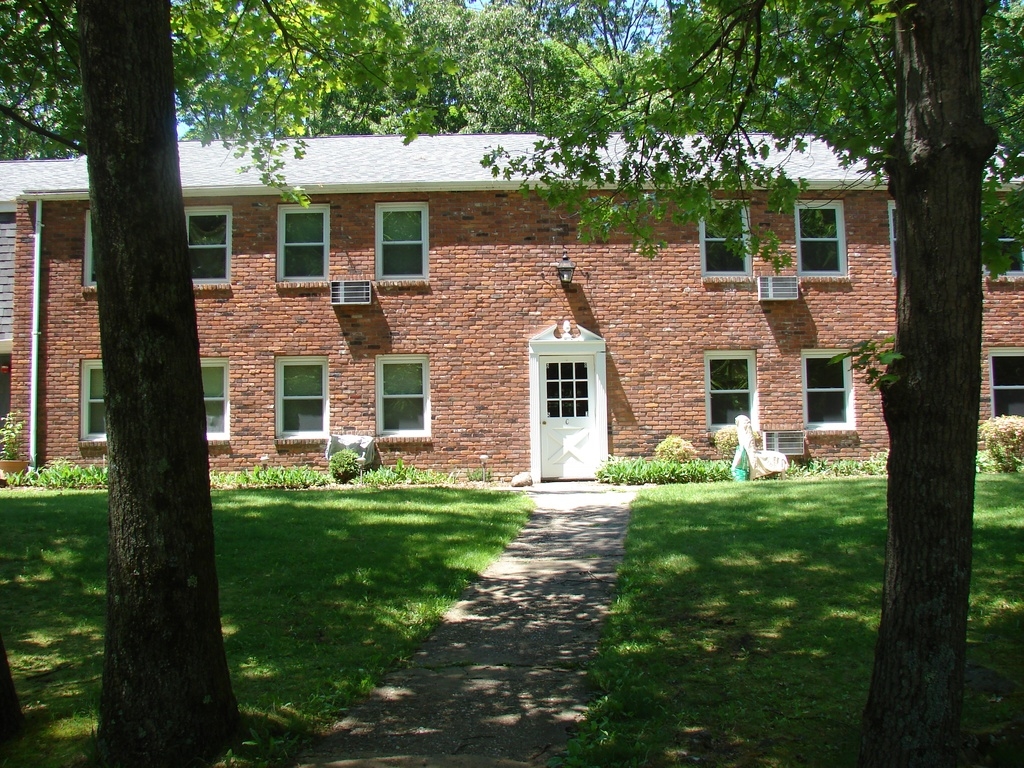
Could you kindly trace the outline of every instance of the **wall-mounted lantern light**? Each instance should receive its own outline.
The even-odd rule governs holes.
[[[553,264],[557,271],[560,282],[564,285],[572,283],[573,278],[576,265],[568,256],[567,251],[563,250],[562,257],[560,261]]]

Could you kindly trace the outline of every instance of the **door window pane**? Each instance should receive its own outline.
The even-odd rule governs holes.
[[[547,394],[545,408],[547,415],[552,418],[565,417],[589,417],[589,376],[588,367],[585,362],[564,362],[558,363],[550,362],[545,365],[546,382],[545,386]]]

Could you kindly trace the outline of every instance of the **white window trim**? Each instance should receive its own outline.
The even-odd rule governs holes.
[[[300,205],[280,205],[278,209],[277,279],[280,282],[300,282],[326,280],[328,272],[328,257],[330,246],[330,205],[311,205],[304,207]],[[285,226],[286,216],[291,213],[321,213],[323,218],[323,252],[321,273],[317,275],[294,277],[285,277]],[[290,245],[300,245],[303,243],[290,243]]]
[[[1005,274],[1009,276],[1017,276],[1024,275],[1024,269],[1020,269],[1016,270],[1012,269],[1008,269]],[[1016,238],[1010,237],[999,237],[998,240],[1000,244],[1005,243],[1017,243]],[[1020,260],[1023,267],[1024,265],[1024,244],[1020,244],[1021,251]]]
[[[209,207],[185,207],[186,233],[188,229],[189,217],[194,216],[226,215],[225,272],[225,278],[193,279],[193,284],[222,284],[230,282],[231,272],[233,218],[233,209],[229,206]]]
[[[994,365],[993,360],[997,357],[1024,357],[1024,348],[1000,348],[990,350],[989,355],[989,394],[990,410],[992,417],[996,417],[996,406],[995,402],[996,386],[994,380]],[[1001,387],[998,389],[1020,389],[1023,387],[1015,386]]]
[[[892,275],[897,275],[896,244],[897,239],[896,232],[896,206],[895,201],[889,199],[887,208],[888,213],[890,249],[892,263],[891,264]]]
[[[96,285],[96,281],[92,278],[93,268],[93,257],[94,259],[91,220],[91,211],[87,210],[85,214],[84,248],[83,263],[83,286],[90,287]]]
[[[796,204],[796,210],[794,218],[797,254],[798,276],[843,276],[847,274],[847,262],[844,207],[841,201],[801,201]],[[838,244],[838,269],[831,271],[811,271],[803,269],[802,242],[800,223],[800,210],[831,209],[836,210],[836,217],[837,235],[835,240]],[[833,239],[807,238],[814,242],[833,242]]]
[[[375,211],[375,261],[376,279],[384,281],[395,280],[408,280],[427,279],[429,275],[429,203],[377,203]],[[383,214],[390,211],[418,211],[422,212],[421,223],[422,253],[421,257],[422,271],[418,273],[395,275],[385,275],[383,271]]]
[[[736,271],[712,271],[707,269],[707,260],[706,245],[707,239],[705,219],[699,220],[699,235],[701,266],[702,276],[714,277],[747,276],[751,275],[751,259],[748,251],[750,239],[749,209],[746,205],[740,209],[742,226],[742,238],[744,249],[743,255],[744,267],[742,272]],[[715,238],[712,242],[722,242],[722,239]]]
[[[704,379],[706,414],[706,423],[709,431],[714,432],[727,426],[735,426],[730,424],[716,424],[712,422],[711,387],[711,376],[710,367],[712,361],[723,359],[746,359],[748,368],[748,383],[750,398],[750,416],[753,427],[757,428],[758,397],[757,388],[756,363],[756,352],[739,350],[716,350],[704,352]],[[733,392],[738,390],[721,390],[725,392]]]
[[[429,365],[429,357],[425,355],[379,355],[376,359],[376,422],[377,434],[381,436],[422,437],[429,437],[431,432],[430,380]],[[384,377],[383,373],[385,365],[401,363],[422,363],[422,379],[424,406],[423,422],[425,427],[421,430],[384,430],[383,394]]]
[[[275,434],[278,439],[301,438],[325,438],[329,433],[328,359],[323,356],[289,356],[275,358]],[[284,368],[290,365],[319,365],[321,369],[323,412],[323,428],[318,431],[308,431],[286,432],[283,427],[283,419],[284,411],[283,384]]]
[[[844,350],[803,350],[801,354],[801,374],[804,420],[806,431],[847,431],[855,429],[854,396],[852,377],[852,368],[850,358],[845,358],[840,364],[842,368],[844,385],[846,422],[810,422],[809,417],[806,360],[810,358],[824,359],[828,360],[844,352]],[[813,391],[838,391],[832,390],[817,389]]]
[[[229,439],[230,431],[230,411],[229,372],[229,361],[225,358],[203,358],[201,361],[201,368],[221,368],[223,377],[224,429],[222,432],[213,432],[207,431],[207,438],[210,440],[225,440]],[[206,399],[204,390],[204,409]]]
[[[102,360],[88,360],[82,362],[80,378],[80,433],[82,441],[90,441],[101,442],[106,440],[106,432],[87,432],[89,421],[88,415],[89,405],[93,402],[105,400],[101,392],[99,398],[93,397],[88,387],[90,378],[89,373],[94,370],[102,370]]]

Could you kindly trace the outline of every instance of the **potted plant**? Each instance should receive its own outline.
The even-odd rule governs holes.
[[[26,424],[18,412],[11,411],[0,423],[0,477],[12,474],[24,472],[28,466],[28,461],[21,459],[20,446],[20,438]]]

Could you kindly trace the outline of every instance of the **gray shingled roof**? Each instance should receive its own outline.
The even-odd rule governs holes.
[[[500,146],[514,154],[530,153],[538,136],[523,134],[460,134],[440,136],[422,136],[407,145],[397,136],[351,136],[308,139],[304,158],[296,159],[288,153],[283,171],[288,184],[303,188],[307,193],[400,190],[467,190],[518,187],[520,181],[497,179],[480,162],[486,153]],[[234,151],[218,144],[204,146],[198,142],[182,142],[179,146],[183,189],[188,196],[266,192],[256,172],[238,173],[244,162],[234,157]],[[0,201],[9,201],[21,196],[86,196],[87,174],[85,159],[0,162]],[[836,156],[824,142],[812,142],[804,153],[773,153],[767,164],[784,164],[789,175],[805,179],[813,186],[835,186],[866,182],[862,169],[843,169]]]

